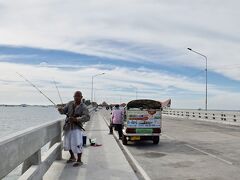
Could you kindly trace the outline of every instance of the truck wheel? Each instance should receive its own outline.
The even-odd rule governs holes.
[[[158,144],[159,142],[159,136],[154,136],[153,139],[153,144]]]
[[[123,145],[127,145],[127,137],[124,135],[123,134],[122,141]]]

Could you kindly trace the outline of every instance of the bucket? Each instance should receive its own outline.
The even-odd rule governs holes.
[[[96,138],[92,138],[94,139],[89,139],[89,141],[92,147],[93,146],[94,146],[96,142]]]

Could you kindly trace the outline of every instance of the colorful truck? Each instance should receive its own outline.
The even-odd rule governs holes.
[[[161,103],[158,101],[146,99],[141,99],[143,100],[135,100],[131,101],[126,105],[125,110],[125,116],[123,133],[122,142],[125,145],[127,145],[128,141],[152,140],[154,144],[158,144],[160,139],[162,120],[162,110]]]

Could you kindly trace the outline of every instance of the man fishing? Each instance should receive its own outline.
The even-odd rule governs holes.
[[[89,121],[90,119],[89,112],[86,106],[82,101],[82,94],[79,90],[74,93],[74,101],[70,101],[65,107],[59,107],[58,110],[61,114],[66,114],[67,116],[64,126],[64,141],[63,145],[65,150],[70,152],[70,159],[66,163],[75,162],[73,165],[75,167],[79,166],[83,164],[81,160],[82,153],[83,137],[83,123]],[[33,87],[46,98],[57,108],[57,104],[55,103],[45,94],[34,84],[26,78],[21,74],[17,72],[16,71],[17,74]],[[62,103],[62,100],[58,89],[55,80],[54,82],[56,87],[61,101]],[[77,154],[77,162],[75,156],[75,155],[73,154]]]
[[[65,151],[69,151],[70,155],[70,159],[66,162],[69,163],[74,162],[73,166],[75,167],[80,166],[83,164],[81,159],[82,155],[83,143],[83,123],[89,121],[90,119],[89,112],[86,106],[82,101],[82,94],[79,90],[74,93],[74,101],[70,101],[66,106],[58,108],[58,110],[61,114],[65,114],[67,115],[64,126],[63,131],[64,129],[64,138],[63,147]],[[76,159],[74,154],[77,154],[77,161]]]

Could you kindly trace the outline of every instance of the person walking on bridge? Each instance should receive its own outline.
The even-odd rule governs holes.
[[[75,167],[79,166],[83,164],[81,159],[82,155],[83,143],[83,131],[84,131],[83,127],[83,123],[89,121],[90,117],[89,112],[86,106],[82,101],[82,94],[79,90],[74,93],[74,101],[71,101],[68,103],[63,107],[58,108],[58,110],[61,114],[65,114],[67,115],[63,129],[64,131],[64,138],[63,147],[65,151],[69,151],[70,155],[70,159],[66,162],[69,163],[74,162],[73,166]],[[75,156],[75,155],[73,154],[77,154],[77,162]]]
[[[115,127],[118,132],[119,138],[120,139],[122,139],[122,133],[123,135],[122,129],[123,125],[122,127],[123,122],[124,114],[123,110],[121,110],[118,104],[114,106],[116,107],[115,108],[112,112],[110,127],[109,126],[110,131],[109,134],[112,134],[113,132],[113,127]]]

